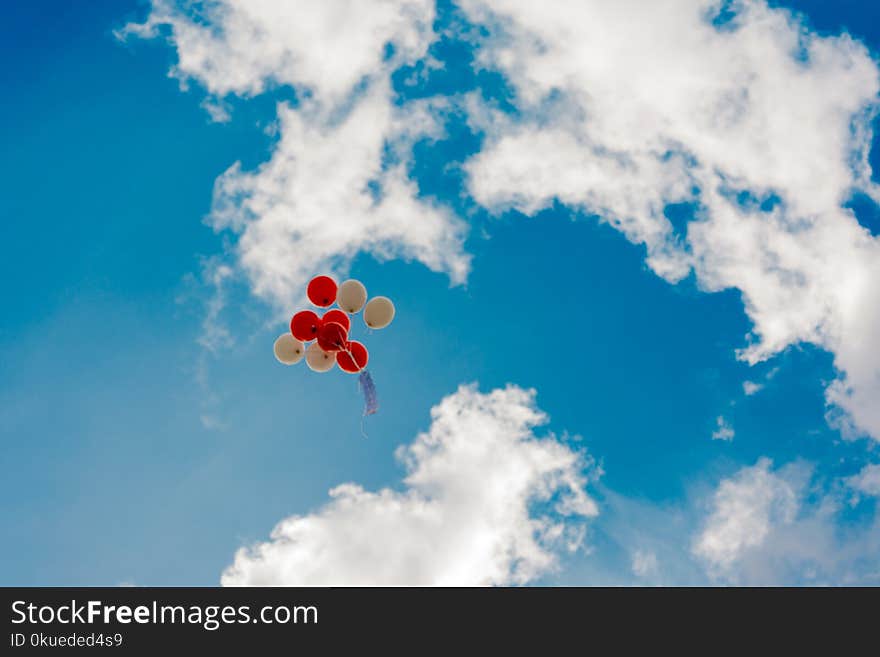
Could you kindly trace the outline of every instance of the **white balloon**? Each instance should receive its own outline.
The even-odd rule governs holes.
[[[366,305],[364,309],[364,320],[367,326],[373,329],[381,329],[387,327],[392,321],[395,315],[395,308],[391,300],[386,297],[380,296],[371,299]]]
[[[281,363],[287,365],[292,365],[297,363],[304,357],[305,351],[305,347],[303,343],[295,338],[289,333],[284,333],[277,338],[274,344],[274,353],[277,360]]]
[[[329,353],[324,351],[318,346],[317,342],[312,342],[306,350],[306,361],[309,368],[314,371],[322,373],[328,371],[333,368],[336,363],[336,353]]]
[[[337,296],[337,302],[340,308],[344,311],[351,314],[357,313],[363,308],[367,298],[367,292],[365,286],[359,281],[354,279],[350,279],[345,281],[339,286]]]

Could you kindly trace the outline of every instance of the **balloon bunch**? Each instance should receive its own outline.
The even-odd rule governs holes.
[[[347,280],[337,287],[336,281],[327,276],[317,276],[310,281],[307,288],[307,295],[312,304],[320,308],[328,308],[335,303],[340,307],[327,310],[321,317],[311,310],[302,310],[293,315],[290,324],[290,332],[283,334],[276,339],[274,349],[276,359],[286,365],[294,365],[304,358],[311,371],[322,373],[329,371],[336,365],[346,373],[361,373],[360,382],[367,400],[365,414],[375,412],[375,389],[365,369],[369,359],[367,348],[359,341],[348,339],[351,328],[351,316],[363,310],[364,323],[371,329],[381,329],[387,327],[393,320],[395,313],[394,305],[388,297],[378,296],[367,301],[367,290],[361,282],[353,279]]]

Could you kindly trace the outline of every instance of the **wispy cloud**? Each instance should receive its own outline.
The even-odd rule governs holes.
[[[846,483],[853,489],[864,495],[880,497],[880,464],[868,464],[863,467],[859,473],[851,477],[847,478]]]
[[[194,380],[201,393],[201,411],[199,417],[202,426],[208,430],[220,430],[226,427],[219,414],[220,399],[212,387],[210,377],[210,368],[212,360],[222,351],[232,348],[235,344],[236,340],[224,317],[228,303],[229,287],[235,276],[235,271],[218,256],[202,259],[199,275],[190,274],[185,277],[183,292],[176,298],[176,303],[181,306],[192,304],[196,307],[201,317],[199,334],[196,339],[199,348],[192,365]]]
[[[876,573],[880,572],[880,523],[872,519],[843,529],[840,523],[843,497],[838,486],[825,484],[815,478],[811,466],[797,461],[776,469],[768,458],[761,458],[755,465],[745,467],[721,481],[711,496],[709,510],[692,545],[693,554],[704,563],[713,581],[754,585],[789,584],[861,584],[876,583]]]
[[[648,551],[637,549],[632,556],[632,573],[638,577],[645,577],[657,575],[659,571],[659,563],[655,553]]]
[[[716,420],[716,427],[711,436],[713,440],[732,441],[735,436],[735,432],[733,428],[723,416],[718,416]]]

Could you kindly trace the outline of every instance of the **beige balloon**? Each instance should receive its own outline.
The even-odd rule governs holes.
[[[364,321],[369,328],[376,329],[381,329],[387,327],[392,321],[395,315],[395,308],[391,300],[383,296],[379,296],[371,299],[366,305],[364,309]]]
[[[297,363],[304,357],[305,351],[305,347],[303,343],[295,338],[290,333],[286,333],[279,336],[274,343],[274,353],[277,360],[281,363],[287,365],[292,365]]]
[[[337,302],[340,308],[344,311],[351,314],[357,313],[363,308],[367,298],[367,291],[364,285],[359,281],[354,279],[350,279],[345,281],[339,286],[337,296]]]
[[[336,363],[336,353],[329,353],[324,351],[318,346],[317,342],[312,342],[306,350],[306,361],[309,368],[314,371],[321,373],[326,372],[333,368]]]

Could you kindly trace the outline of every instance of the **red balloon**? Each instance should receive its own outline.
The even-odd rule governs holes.
[[[327,276],[317,276],[310,281],[307,288],[307,294],[310,301],[315,305],[321,307],[327,307],[331,305],[335,302],[337,293],[337,284],[333,279]]]
[[[292,318],[290,326],[291,332],[295,338],[303,342],[307,342],[316,339],[321,321],[313,311],[305,310],[296,313]]]
[[[349,373],[356,373],[362,371],[366,367],[369,357],[366,347],[361,343],[357,341],[350,341],[347,347],[347,351],[340,351],[337,355],[337,363],[342,370]]]
[[[341,310],[337,309],[333,309],[326,312],[321,318],[321,323],[335,322],[340,324],[345,328],[346,332],[350,331],[351,320],[347,314]]]
[[[317,341],[320,348],[326,352],[336,352],[344,348],[348,340],[348,333],[342,325],[336,322],[326,322],[319,327],[317,335]]]

